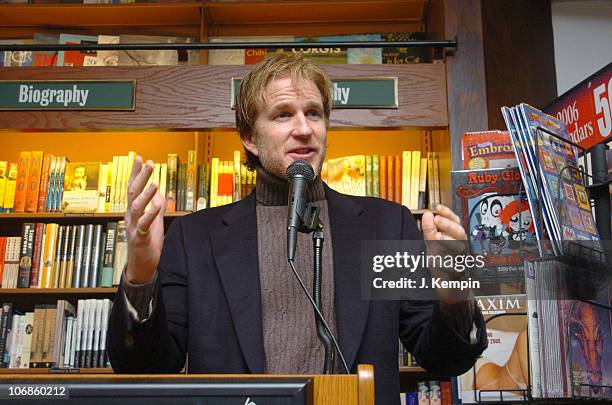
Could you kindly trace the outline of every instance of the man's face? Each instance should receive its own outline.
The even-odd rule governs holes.
[[[284,177],[287,167],[296,160],[300,159],[308,161],[312,166],[316,175],[320,173],[326,150],[326,122],[324,116],[322,98],[318,89],[312,81],[304,80],[295,88],[290,77],[271,81],[266,88],[266,102],[261,107],[255,122],[251,136],[243,137],[242,141],[246,149],[258,157],[263,167],[269,172],[279,177]]]

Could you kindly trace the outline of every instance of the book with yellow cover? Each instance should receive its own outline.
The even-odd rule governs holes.
[[[63,196],[62,199],[62,211],[68,213],[93,213],[97,211],[98,205],[98,182],[101,162],[70,162],[66,164]]]
[[[40,275],[41,282],[39,284],[39,288],[51,288],[53,281],[53,272],[55,261],[55,253],[57,241],[57,236],[59,228],[59,225],[55,223],[46,224],[45,231],[45,238],[43,250],[43,266]]]
[[[8,165],[6,182],[4,196],[4,201],[3,205],[2,212],[9,213],[13,211],[13,206],[15,194],[16,187],[17,171],[17,163],[9,163]]]
[[[327,160],[327,183],[330,188],[342,193],[351,195],[362,196],[366,196],[366,178],[365,155],[350,156]]]
[[[418,209],[419,182],[420,180],[421,156],[421,151],[417,150],[412,152],[411,176],[410,185],[410,198],[409,209]]]
[[[6,186],[8,179],[8,162],[6,161],[0,161],[0,213],[3,212],[4,204],[4,196],[5,194]],[[0,249],[0,256],[2,252]]]

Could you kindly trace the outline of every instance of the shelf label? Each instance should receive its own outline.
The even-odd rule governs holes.
[[[135,104],[135,81],[52,81],[0,81],[0,110],[37,110],[41,111],[52,110],[126,110],[133,111]]]
[[[566,124],[570,134],[571,141],[587,149],[597,144],[609,141],[612,134],[612,62],[594,74],[581,83],[562,95],[544,110],[548,114],[556,117]]]
[[[399,105],[398,100],[398,77],[373,77],[371,78],[355,78],[333,79],[331,92],[333,99],[333,109],[397,109]],[[235,109],[235,100],[241,80],[240,78],[231,78],[231,109]]]

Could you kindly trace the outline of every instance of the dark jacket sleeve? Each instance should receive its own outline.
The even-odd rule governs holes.
[[[414,356],[418,363],[429,372],[438,376],[455,376],[463,373],[471,368],[478,357],[487,347],[486,331],[483,317],[477,305],[473,313],[473,321],[477,329],[476,338],[476,343],[471,343],[468,336],[459,333],[447,321],[441,310],[440,303],[434,299],[429,300],[416,299],[400,301],[400,338],[406,349]],[[412,216],[404,206],[402,210],[402,240],[420,240],[424,252],[425,246]]]
[[[180,218],[176,218],[166,234],[158,270],[156,293],[153,300],[153,309],[151,317],[142,323],[137,322],[128,311],[122,282],[115,298],[110,318],[107,341],[110,361],[115,373],[170,373],[179,372],[185,365],[188,324],[187,299],[187,273],[184,247],[181,229]]]

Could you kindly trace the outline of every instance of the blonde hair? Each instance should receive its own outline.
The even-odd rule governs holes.
[[[323,106],[323,111],[326,127],[329,126],[329,119],[332,106],[331,81],[323,69],[309,60],[304,58],[301,53],[281,53],[261,62],[243,78],[239,87],[235,110],[236,126],[241,137],[252,135],[254,125],[261,108],[266,101],[266,87],[271,81],[290,77],[295,84],[307,80],[312,81],[316,86],[321,94]],[[245,149],[247,167],[252,170],[259,162],[258,158]]]

